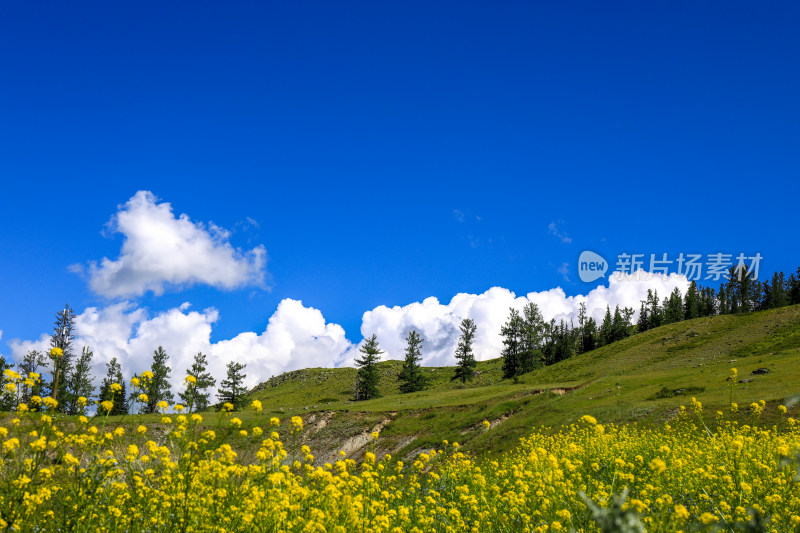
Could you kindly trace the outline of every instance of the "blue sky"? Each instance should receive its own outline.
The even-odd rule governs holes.
[[[621,252],[762,253],[761,274],[798,266],[796,208],[800,165],[800,36],[800,6],[789,2],[569,3],[357,2],[117,3],[98,2],[40,3],[8,3],[0,20],[0,172],[4,189],[0,201],[0,353],[9,353],[12,339],[33,339],[50,330],[54,314],[66,300],[79,312],[121,301],[89,289],[88,262],[119,258],[124,235],[103,228],[136,191],[146,191],[195,223],[214,224],[231,232],[225,241],[243,254],[262,245],[268,257],[262,280],[230,290],[212,284],[168,285],[164,293],[125,296],[133,308],[147,308],[150,317],[190,301],[194,310],[217,309],[211,341],[229,339],[244,331],[262,332],[281,301],[292,299],[321,311],[327,322],[342,325],[350,342],[360,341],[364,313],[379,306],[405,306],[432,296],[447,304],[456,293],[480,294],[497,285],[519,295],[560,286],[567,295],[585,294],[596,285],[580,283],[575,272],[579,252],[590,248],[609,258]]]

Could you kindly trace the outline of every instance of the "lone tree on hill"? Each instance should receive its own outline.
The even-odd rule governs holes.
[[[472,380],[475,374],[477,363],[474,356],[472,348],[476,331],[476,326],[473,320],[469,318],[462,319],[460,327],[461,333],[455,355],[457,362],[454,374],[450,381],[458,379],[464,384],[468,380]]]
[[[406,338],[407,343],[406,354],[402,368],[398,376],[398,381],[401,382],[399,388],[401,392],[406,393],[415,392],[423,390],[428,386],[428,380],[424,375],[420,364],[421,358],[421,345],[424,341],[416,330],[412,330]]]
[[[238,409],[244,405],[246,400],[245,395],[247,391],[243,384],[246,376],[243,370],[247,365],[232,361],[227,364],[227,374],[226,379],[222,380],[220,384],[220,389],[217,396],[221,403],[229,403],[233,405],[234,409]]]
[[[365,356],[355,361],[359,368],[357,374],[355,396],[356,401],[368,400],[379,396],[378,385],[379,377],[376,365],[380,357],[383,352],[380,348],[375,333],[371,338],[365,341],[364,345],[360,347],[359,351]]]
[[[156,413],[158,408],[157,404],[163,400],[171,404],[174,398],[169,381],[169,377],[171,369],[168,365],[168,355],[160,345],[154,352],[153,360],[151,364],[152,379],[147,382],[145,390],[147,397],[147,401],[143,408],[143,412],[148,413]]]
[[[195,356],[191,368],[187,369],[187,375],[196,378],[196,383],[184,392],[178,394],[184,404],[188,407],[189,412],[197,412],[206,410],[209,406],[210,388],[215,387],[216,381],[213,377],[207,370],[208,361],[205,354],[198,352]]]

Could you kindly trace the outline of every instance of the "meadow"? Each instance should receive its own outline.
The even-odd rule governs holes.
[[[475,381],[465,386],[450,380],[450,368],[429,368],[431,389],[406,395],[395,390],[396,361],[381,362],[382,398],[352,402],[353,369],[306,369],[271,378],[250,392],[251,403],[245,410],[190,413],[190,406],[161,404],[158,415],[72,417],[56,412],[53,398],[37,398],[0,417],[0,531],[315,531],[319,532],[494,531],[741,531],[800,532],[800,487],[797,476],[800,409],[792,403],[800,374],[800,305],[763,312],[695,319],[648,331],[567,361],[523,375],[515,381],[501,379],[500,360],[481,361]],[[5,387],[23,387],[40,378],[7,371]]]
[[[710,425],[701,402],[693,397],[672,423],[655,426],[604,424],[588,414],[566,427],[533,429],[515,448],[494,458],[477,459],[461,450],[458,442],[445,442],[406,461],[374,453],[381,436],[375,432],[360,463],[344,456],[321,465],[303,439],[304,422],[301,417],[269,418],[264,425],[246,426],[229,404],[218,413],[180,414],[184,406],[161,405],[161,420],[142,423],[141,417],[118,420],[102,417],[55,420],[55,400],[36,398],[0,426],[2,467],[0,472],[0,528],[6,531],[299,531],[308,532],[537,531],[800,531],[800,495],[795,458],[800,448],[800,425],[783,405],[776,408],[777,422],[768,428],[759,424],[767,404],[763,401],[716,412]],[[252,402],[249,415],[264,412],[259,400]],[[494,431],[487,419],[479,429],[486,434]],[[752,423],[731,420],[729,415],[746,416]]]

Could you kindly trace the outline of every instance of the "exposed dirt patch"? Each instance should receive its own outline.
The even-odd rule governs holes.
[[[394,419],[392,418],[386,418],[369,430],[367,430],[348,438],[339,444],[336,449],[329,452],[321,457],[322,462],[333,462],[339,458],[339,452],[343,450],[347,458],[353,458],[363,455],[367,446],[372,439],[372,433],[379,432]],[[396,412],[387,414],[394,416]]]
[[[306,434],[308,436],[312,436],[327,426],[331,419],[335,416],[335,412],[331,411],[321,413],[318,418],[316,413],[311,415],[311,416],[307,422],[310,426]]]

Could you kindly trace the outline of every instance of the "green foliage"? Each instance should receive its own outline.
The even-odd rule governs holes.
[[[221,403],[231,403],[237,411],[246,404],[246,396],[247,390],[243,385],[246,376],[243,371],[247,365],[232,361],[227,364],[227,372],[226,379],[221,381],[219,391],[217,396]]]
[[[72,371],[72,362],[74,355],[72,348],[75,312],[67,304],[64,309],[57,313],[53,333],[50,340],[51,348],[60,348],[64,354],[57,357],[51,356],[52,364],[51,380],[48,384],[49,392],[59,403],[58,410],[63,412],[70,405],[69,390],[66,384]]]
[[[461,335],[459,339],[455,355],[457,363],[451,380],[459,380],[463,383],[473,380],[477,363],[474,356],[473,349],[474,338],[476,333],[476,325],[472,319],[466,318],[461,321],[460,327]]]
[[[544,361],[543,347],[546,327],[544,320],[536,304],[532,303],[528,303],[523,309],[522,338],[522,351],[520,355],[520,369],[522,373],[529,372],[543,365]]]
[[[67,403],[64,408],[64,412],[70,415],[80,415],[85,414],[86,408],[85,404],[81,405],[78,401],[79,397],[84,397],[88,400],[91,400],[94,392],[93,378],[91,372],[93,353],[88,347],[84,347],[81,354],[75,366],[67,377],[64,387],[66,392]]]
[[[408,393],[421,391],[427,388],[428,381],[422,370],[420,363],[421,359],[421,345],[424,341],[416,330],[412,330],[406,338],[407,344],[405,359],[402,368],[398,376],[399,386],[401,393]]]
[[[501,334],[503,337],[504,348],[502,353],[503,361],[503,378],[511,378],[518,374],[523,372],[523,363],[524,351],[523,336],[524,322],[519,313],[516,309],[510,307],[509,320],[501,327]]]
[[[44,354],[35,350],[27,352],[19,366],[19,371],[23,377],[27,377],[32,373],[41,374],[45,365],[47,364],[47,360]],[[20,402],[29,404],[32,396],[42,396],[44,392],[43,380],[37,380],[32,387],[23,386],[20,395]]]
[[[362,358],[355,361],[358,367],[355,391],[355,397],[356,401],[363,401],[379,397],[378,387],[379,377],[376,364],[380,358],[380,354],[383,353],[379,346],[376,335],[374,333],[371,338],[366,340],[359,350],[363,354]]]
[[[17,395],[13,392],[6,390],[5,385],[12,382],[5,374],[5,370],[13,370],[14,364],[7,360],[4,356],[0,355],[0,411],[9,411],[16,407],[17,403]]]
[[[126,384],[122,372],[121,366],[116,357],[113,357],[106,366],[107,372],[102,381],[98,396],[99,402],[110,401],[114,404],[111,411],[107,413],[101,406],[98,406],[98,415],[121,415],[128,414],[128,406],[126,394]],[[115,383],[119,384],[121,388],[119,392],[113,392],[111,385]]]
[[[637,512],[631,507],[623,509],[625,502],[627,498],[628,490],[626,489],[620,494],[612,496],[609,507],[603,508],[598,505],[589,498],[585,493],[581,492],[579,494],[584,501],[591,512],[592,518],[599,529],[601,533],[646,533],[646,530],[639,517]]]
[[[208,362],[205,354],[198,352],[195,356],[192,366],[187,371],[187,375],[192,376],[197,380],[195,385],[187,388],[184,392],[178,393],[181,400],[187,407],[189,412],[196,412],[208,409],[210,402],[210,389],[215,386],[216,381],[213,377],[207,370]]]
[[[171,404],[174,398],[169,380],[171,369],[168,365],[169,356],[160,345],[154,352],[153,359],[150,370],[153,374],[153,378],[147,382],[145,390],[148,400],[142,407],[144,413],[153,413],[157,412],[157,405],[161,400]]]

